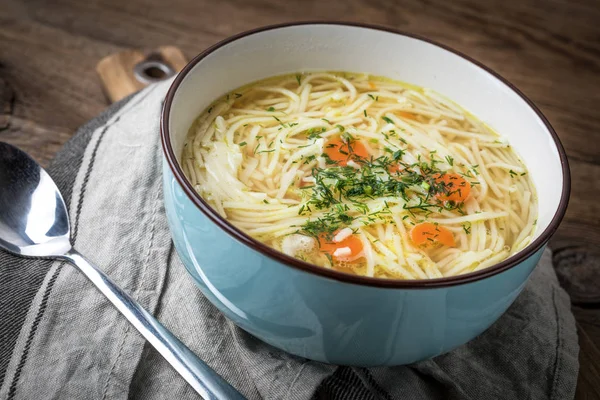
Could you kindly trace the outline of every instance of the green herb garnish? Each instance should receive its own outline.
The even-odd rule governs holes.
[[[472,223],[468,222],[464,224],[463,223],[462,227],[466,234],[470,234],[471,232],[471,224]]]
[[[375,158],[360,157],[354,153],[352,144],[356,139],[345,129],[341,136],[342,141],[347,144],[340,153],[361,167],[357,169],[352,166],[342,166],[325,154],[320,155],[325,159],[326,168],[315,167],[310,171],[315,182],[309,187],[301,187],[307,190],[308,197],[300,207],[300,214],[320,210],[319,218],[311,218],[303,225],[299,226],[299,232],[314,237],[331,234],[341,227],[345,227],[356,222],[367,225],[377,221],[392,222],[390,206],[386,200],[384,208],[374,211],[369,209],[368,204],[369,200],[385,197],[402,199],[399,205],[408,212],[402,219],[412,216],[420,219],[432,213],[438,213],[444,210],[453,210],[464,215],[463,203],[440,200],[438,194],[450,195],[454,190],[451,184],[438,178],[445,173],[437,167],[443,161],[436,156],[436,151],[429,152],[429,161],[425,161],[421,155],[417,156],[417,162],[411,164],[403,161],[404,150],[392,145],[384,148],[385,155]],[[315,159],[314,156],[304,160],[305,164]],[[308,130],[307,134],[318,136],[314,131]],[[453,159],[445,158],[450,163]]]

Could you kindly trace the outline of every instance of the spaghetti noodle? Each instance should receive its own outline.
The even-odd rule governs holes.
[[[537,202],[534,188],[526,168],[506,141],[459,106],[430,90],[369,75],[332,72],[316,72],[275,77],[245,86],[217,100],[201,114],[191,128],[183,150],[182,163],[184,171],[198,193],[225,218],[251,236],[289,255],[323,267],[361,275],[397,279],[424,279],[457,275],[489,267],[525,247],[533,237],[537,215]]]

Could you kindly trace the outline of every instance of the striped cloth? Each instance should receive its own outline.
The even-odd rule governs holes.
[[[266,345],[229,322],[199,293],[173,250],[164,213],[161,183],[161,154],[158,134],[159,113],[169,82],[154,85],[112,107],[82,128],[57,156],[49,170],[61,190],[71,213],[74,246],[98,265],[212,367],[250,399],[568,399],[574,396],[578,367],[578,349],[576,331],[568,297],[559,286],[547,250],[522,294],[500,320],[481,336],[450,353],[414,365],[385,368],[353,368],[328,365],[292,356]],[[76,269],[59,262],[20,259],[0,252],[0,399],[198,399],[195,393]]]

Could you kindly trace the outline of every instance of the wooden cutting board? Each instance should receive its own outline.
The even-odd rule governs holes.
[[[97,64],[96,68],[101,80],[105,94],[111,103],[118,101],[152,83],[167,79],[180,72],[188,62],[181,50],[173,46],[164,46],[150,50],[128,50],[113,54],[104,58]]]

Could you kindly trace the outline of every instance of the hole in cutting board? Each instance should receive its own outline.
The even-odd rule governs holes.
[[[169,65],[164,62],[155,60],[145,60],[135,65],[134,70],[134,75],[136,79],[142,83],[147,84],[160,81],[168,78],[174,75],[175,71]]]
[[[164,79],[167,73],[162,69],[158,68],[154,66],[150,66],[145,68],[143,72],[148,76],[152,78],[160,79]]]

